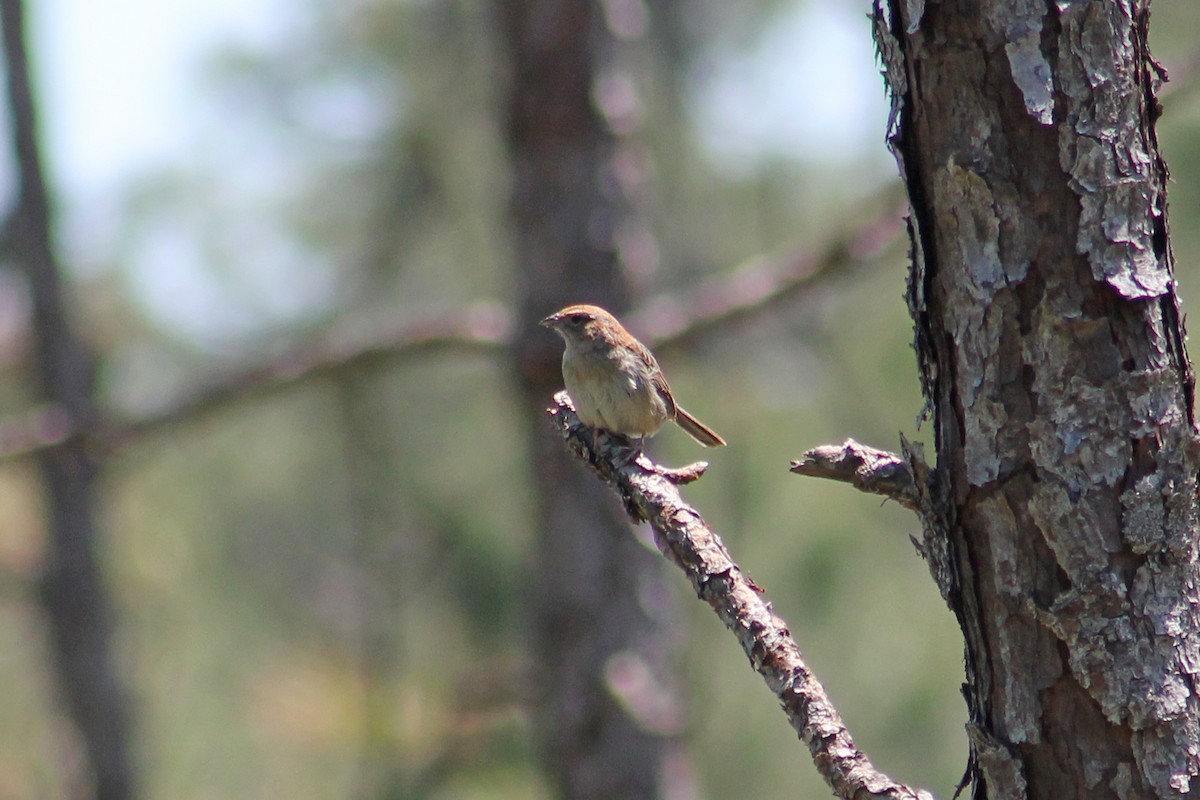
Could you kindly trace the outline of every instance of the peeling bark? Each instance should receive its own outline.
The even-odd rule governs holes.
[[[1154,129],[1160,71],[1148,55],[1146,2],[966,0],[957,3],[876,5],[876,36],[894,104],[889,138],[910,194],[913,261],[909,292],[923,386],[934,419],[938,462],[931,481],[917,480],[930,566],[964,631],[975,798],[1083,798],[1200,797],[1200,710],[1194,686],[1200,665],[1200,618],[1197,588],[1196,433],[1193,421],[1194,380],[1185,350],[1167,230],[1165,166],[1159,155]]]

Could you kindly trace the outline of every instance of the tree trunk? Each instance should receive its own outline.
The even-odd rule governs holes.
[[[913,262],[909,296],[924,390],[934,418],[937,460],[923,504],[930,566],[964,631],[975,798],[1134,798],[1200,796],[1200,712],[1195,689],[1200,663],[1200,623],[1197,612],[1197,440],[1193,420],[1193,378],[1185,351],[1168,238],[1165,191],[1167,175],[1155,138],[1157,68],[1147,53],[1148,4],[1123,0],[1045,2],[994,0],[929,3],[876,0],[877,41],[893,95],[892,143],[911,197]]]
[[[97,800],[123,800],[134,796],[134,777],[130,754],[129,705],[110,653],[114,618],[98,564],[95,484],[99,465],[79,435],[62,445],[40,451],[38,457],[49,517],[48,543],[41,585],[41,601],[47,616],[57,675],[67,709],[81,737],[92,779],[92,787]],[[37,375],[41,398],[62,413],[60,423],[75,434],[86,429],[93,415],[93,367],[91,358],[68,324],[59,267],[51,242],[50,206],[42,170],[24,39],[22,3],[18,0],[0,0],[4,41],[8,107],[19,180],[17,204],[8,221],[6,245],[30,286]]]
[[[560,798],[574,800],[659,798],[677,721],[661,717],[660,709],[676,706],[663,680],[670,655],[670,608],[660,559],[636,541],[617,499],[578,464],[545,421],[544,411],[561,385],[561,341],[535,323],[566,304],[591,301],[620,312],[628,302],[615,241],[618,222],[629,213],[628,200],[612,169],[620,144],[594,102],[596,80],[613,44],[598,2],[579,0],[502,0],[496,4],[512,68],[508,102],[510,156],[513,164],[511,203],[517,268],[519,312],[515,353],[537,492],[537,534],[529,604],[533,637],[535,732],[545,769]],[[627,676],[637,673],[656,677],[654,699],[628,694]]]

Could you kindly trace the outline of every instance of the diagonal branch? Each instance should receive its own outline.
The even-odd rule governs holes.
[[[506,347],[511,327],[508,313],[494,304],[481,303],[430,319],[402,324],[366,337],[343,335],[297,348],[272,361],[214,381],[208,385],[197,389],[171,407],[110,428],[100,434],[102,443],[110,447],[124,445],[143,436],[215,413],[244,402],[274,396],[302,384],[338,377],[433,354],[451,351],[494,354]]]
[[[594,435],[600,445],[593,446],[594,431],[580,423],[565,392],[559,392],[549,414],[572,452],[591,467],[606,484],[616,492],[635,521],[649,521],[662,554],[685,572],[696,592],[737,637],[750,662],[780,702],[790,722],[810,750],[815,766],[837,797],[845,799],[889,798],[893,800],[932,800],[930,793],[901,785],[877,770],[857,746],[800,651],[783,620],[775,614],[762,592],[739,567],[714,531],[706,524],[697,511],[683,501],[671,476],[644,466],[644,459],[629,459],[629,450],[604,433]]]
[[[335,335],[325,340],[299,346],[268,362],[215,378],[189,392],[167,408],[124,420],[101,417],[79,420],[54,403],[22,412],[0,421],[0,461],[26,457],[79,439],[103,452],[133,444],[145,436],[191,422],[248,401],[274,396],[311,382],[446,352],[497,354],[511,342],[513,323],[507,310],[493,303],[479,303],[431,318],[364,335]],[[817,252],[802,251],[781,259],[759,259],[700,286],[683,300],[658,299],[629,316],[644,323],[633,326],[646,332],[645,342],[661,353],[771,309],[842,275],[876,255],[885,245],[898,239],[902,228],[899,209],[888,191],[869,203],[882,210],[838,236]]]
[[[127,420],[100,421],[86,428],[59,404],[45,404],[0,421],[0,461],[21,458],[80,439],[99,453],[130,445],[146,436],[195,421],[245,402],[279,395],[300,385],[434,354],[454,351],[491,354],[505,348],[511,327],[507,313],[493,304],[477,304],[456,312],[374,333],[371,337],[340,335],[298,347],[269,362],[229,374],[194,389],[168,407]]]
[[[775,258],[758,257],[685,293],[658,297],[643,305],[628,316],[633,328],[645,334],[641,338],[659,354],[775,308],[833,279],[842,277],[876,257],[887,245],[900,239],[904,229],[903,219],[904,207],[897,188],[890,186],[864,203],[864,217],[835,234],[818,250],[803,249]]]
[[[72,421],[72,416],[60,403],[48,402],[0,421],[0,459],[14,459],[29,456],[64,444],[78,433]]]

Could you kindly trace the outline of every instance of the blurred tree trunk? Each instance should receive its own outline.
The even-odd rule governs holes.
[[[1193,421],[1193,377],[1184,348],[1167,231],[1166,180],[1155,137],[1157,67],[1147,53],[1147,2],[1124,0],[1046,3],[993,0],[953,3],[893,2],[888,10],[877,0],[877,40],[895,102],[891,138],[911,200],[913,259],[909,296],[924,390],[935,420],[937,463],[925,502],[926,548],[935,577],[964,630],[975,798],[1200,798],[1200,704],[1196,691],[1200,660],[1197,579],[1197,439]]]
[[[81,736],[97,799],[118,800],[134,796],[127,699],[113,664],[111,649],[113,618],[98,562],[95,485],[99,465],[80,435],[61,446],[40,451],[38,457],[49,517],[47,549],[40,596],[47,616],[59,683],[65,704]],[[30,287],[34,346],[41,399],[63,412],[63,425],[75,432],[85,431],[93,415],[93,365],[90,356],[68,323],[59,267],[51,242],[50,207],[42,171],[23,29],[23,10],[21,0],[0,0],[4,41],[8,107],[19,183],[15,207],[5,228],[7,255],[25,273]]]
[[[579,0],[500,0],[496,5],[509,58],[508,135],[512,168],[511,211],[515,241],[519,319],[515,355],[528,427],[528,446],[537,489],[538,529],[529,603],[534,648],[535,732],[545,768],[561,799],[659,798],[675,723],[660,711],[676,706],[662,682],[669,653],[671,619],[660,559],[636,541],[618,501],[570,455],[545,420],[543,411],[560,385],[561,342],[535,323],[542,317],[571,302],[595,302],[620,313],[628,300],[615,243],[617,224],[629,213],[628,200],[614,174],[613,161],[620,144],[593,101],[599,74],[614,43],[598,2]],[[653,700],[627,692],[629,674],[646,674],[659,679]]]

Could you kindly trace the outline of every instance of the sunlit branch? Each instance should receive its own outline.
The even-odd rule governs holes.
[[[779,700],[788,719],[810,751],[816,768],[838,798],[891,798],[895,800],[932,800],[931,795],[898,783],[874,768],[864,753],[858,749],[836,710],[801,654],[784,621],[776,615],[763,593],[734,561],[721,540],[695,509],[684,502],[671,475],[646,463],[644,458],[630,459],[630,450],[605,433],[596,434],[578,420],[565,393],[559,392],[549,414],[571,451],[588,465],[620,497],[633,520],[649,522],[659,548],[668,559],[685,572],[699,598],[705,601],[738,639],[751,664]]]
[[[809,450],[798,460],[792,462],[790,471],[799,475],[822,478],[849,483],[861,491],[882,495],[911,510],[918,510],[918,495],[911,468],[903,456],[863,445],[849,438],[840,445],[826,445]]]

